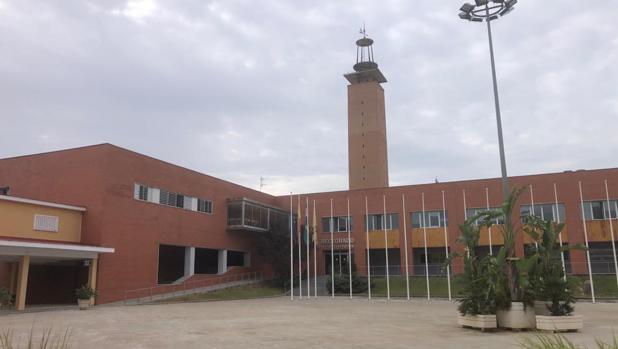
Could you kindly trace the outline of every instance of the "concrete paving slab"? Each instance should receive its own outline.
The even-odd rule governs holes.
[[[517,348],[520,339],[533,334],[504,332],[484,333],[458,327],[456,323],[456,304],[447,301],[403,300],[330,299],[323,297],[316,300],[291,301],[286,297],[265,299],[128,306],[100,306],[88,311],[70,310],[47,311],[40,313],[8,314],[0,317],[0,329],[13,329],[16,336],[25,338],[34,324],[35,329],[53,328],[58,333],[72,329],[72,348],[317,348]],[[593,345],[596,338],[607,340],[618,330],[618,304],[612,303],[595,304],[579,303],[576,311],[584,317],[585,327],[582,332],[565,334],[568,338],[579,344]]]

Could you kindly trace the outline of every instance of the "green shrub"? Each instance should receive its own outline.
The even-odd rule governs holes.
[[[350,291],[349,285],[350,285],[349,274],[342,274],[340,275],[335,275],[334,280],[334,287],[335,293],[349,293]],[[353,293],[364,293],[368,291],[368,284],[367,279],[359,277],[359,276],[353,273],[352,276],[352,289]],[[326,282],[326,288],[329,294],[331,293],[332,285],[331,277],[329,276]],[[373,281],[372,283],[372,288],[376,286]]]
[[[93,289],[86,285],[84,285],[79,288],[75,290],[75,295],[76,295],[78,299],[84,300],[92,298],[97,296],[97,292]]]
[[[7,288],[1,287],[0,288],[0,305],[11,305],[13,300],[13,296]]]

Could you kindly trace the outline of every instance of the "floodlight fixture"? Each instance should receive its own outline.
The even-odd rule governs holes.
[[[493,89],[496,117],[502,179],[503,199],[505,200],[509,194],[509,188],[504,147],[501,116],[497,82],[493,44],[491,29],[491,22],[511,12],[519,0],[475,0],[475,5],[466,2],[460,9],[459,18],[473,22],[486,22],[487,26],[493,83]]]
[[[492,21],[498,18],[498,16],[503,16],[509,13],[513,9],[515,4],[517,4],[518,0],[475,0],[474,4],[470,3],[466,3],[461,6],[459,17],[462,19],[474,22]]]

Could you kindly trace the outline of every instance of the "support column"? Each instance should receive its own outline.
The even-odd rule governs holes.
[[[97,288],[97,283],[96,285],[97,280],[98,264],[98,259],[91,259],[90,261],[88,279],[88,287],[92,288],[94,290],[98,289]],[[93,306],[95,303],[95,297],[91,297],[90,301],[90,305]]]
[[[26,295],[28,278],[28,274],[30,262],[30,256],[22,256],[20,262],[19,261],[18,276],[16,294],[16,310],[25,310]]]
[[[227,270],[227,250],[218,250],[218,274],[223,274],[228,271]]]
[[[189,277],[195,274],[195,247],[185,247],[185,256],[184,273],[184,277],[188,278]]]
[[[9,268],[9,290],[10,294],[16,294],[17,281],[18,273],[18,266],[19,262],[11,262]]]

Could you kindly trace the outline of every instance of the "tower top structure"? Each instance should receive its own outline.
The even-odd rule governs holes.
[[[356,64],[353,65],[354,72],[343,75],[351,84],[373,81],[380,83],[388,82],[379,69],[374,57],[373,46],[374,40],[368,37],[364,26],[359,32],[364,36],[356,41],[357,51]]]

